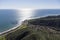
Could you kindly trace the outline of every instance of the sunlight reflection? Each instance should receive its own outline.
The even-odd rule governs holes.
[[[33,13],[33,9],[29,9],[25,8],[27,9],[20,9],[21,16],[22,20],[23,21],[30,18],[33,14],[32,11]]]

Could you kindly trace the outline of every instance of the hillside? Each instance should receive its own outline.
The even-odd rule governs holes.
[[[0,36],[0,40],[60,40],[60,16],[49,16],[45,17],[39,18],[29,20],[25,20],[22,24],[22,25],[17,28],[16,29],[6,33],[2,36]]]
[[[30,20],[29,23],[34,25],[47,26],[50,28],[60,31],[60,15],[56,16],[50,16],[39,18]]]

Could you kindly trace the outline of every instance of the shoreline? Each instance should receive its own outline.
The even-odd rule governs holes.
[[[13,30],[14,30],[20,26],[20,25],[17,26],[7,30],[0,33],[0,35],[7,33]]]
[[[16,29],[20,26],[22,25],[22,24],[25,20],[22,20],[24,21],[20,21],[22,22],[20,23],[16,26],[12,28],[2,32],[0,34],[1,35],[8,33],[15,30]],[[27,20],[39,18],[41,17],[34,17],[36,18],[31,18],[25,19]]]
[[[1,35],[11,32],[9,31],[12,31],[16,29],[20,26],[21,26],[21,25],[23,21],[21,23],[12,28],[2,32],[0,32],[0,36]]]

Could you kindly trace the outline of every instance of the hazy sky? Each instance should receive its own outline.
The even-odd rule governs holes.
[[[12,8],[10,9],[15,8],[15,9],[18,8],[33,8],[44,9],[48,8],[49,9],[53,9],[51,8],[56,9],[60,9],[60,0],[0,0],[0,9],[4,9],[8,8],[8,9]]]

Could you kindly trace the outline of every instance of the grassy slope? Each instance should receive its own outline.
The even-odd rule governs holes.
[[[34,30],[34,29],[31,29],[26,26],[26,27],[25,26],[22,26],[22,28],[17,31],[8,34],[5,37],[0,37],[0,40],[5,40],[8,39],[8,40],[17,40],[17,38],[16,37],[18,37],[19,35],[24,35],[22,33],[26,31],[29,31],[29,34],[24,37],[22,37],[20,40],[60,40],[60,34],[54,33],[52,32],[50,33],[48,30],[45,29],[44,30]],[[19,37],[18,40],[19,40]],[[21,37],[21,36],[20,36]],[[16,38],[16,39],[15,39]]]
[[[5,40],[5,37],[4,36],[0,36],[0,40]]]
[[[30,26],[33,24],[23,24],[18,28],[16,28],[18,29],[11,32],[6,34],[7,35],[1,36],[0,35],[0,40],[60,40],[60,31],[57,31],[53,29],[47,28],[44,26],[42,26],[44,27],[38,26],[37,30],[35,27],[36,26],[37,27],[36,25]],[[30,21],[32,21],[31,19]],[[39,30],[39,28],[40,28],[40,29]]]

